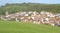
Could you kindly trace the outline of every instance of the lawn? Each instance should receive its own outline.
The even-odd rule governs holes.
[[[21,23],[14,21],[0,21],[0,33],[60,33],[60,27],[56,27],[45,25],[39,24],[27,23],[19,22]]]

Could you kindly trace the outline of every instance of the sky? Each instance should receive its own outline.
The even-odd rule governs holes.
[[[5,5],[7,3],[22,3],[24,2],[29,3],[27,2],[36,3],[41,3],[52,4],[60,4],[60,0],[0,0],[0,6],[3,5]]]

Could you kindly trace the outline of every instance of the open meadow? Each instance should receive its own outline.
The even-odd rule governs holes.
[[[0,21],[0,33],[60,33],[60,27],[56,27],[45,25],[39,24],[27,23],[19,22],[21,23],[14,21]]]

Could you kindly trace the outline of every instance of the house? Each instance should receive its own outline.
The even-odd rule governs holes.
[[[10,21],[14,20],[18,22],[21,22],[19,21],[24,22],[31,22],[37,24],[48,24],[53,26],[58,25],[60,25],[60,14],[56,14],[56,15],[50,12],[44,12],[46,11],[39,12],[41,13],[34,11],[33,13],[32,11],[26,12],[19,12],[11,14],[9,14],[6,10],[6,15],[4,16],[5,15],[0,16],[0,19],[3,20],[10,20]]]

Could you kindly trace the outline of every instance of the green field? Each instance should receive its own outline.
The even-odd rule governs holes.
[[[56,27],[45,25],[39,24],[27,23],[19,22],[21,23],[14,21],[0,21],[0,33],[60,33],[60,27]]]

